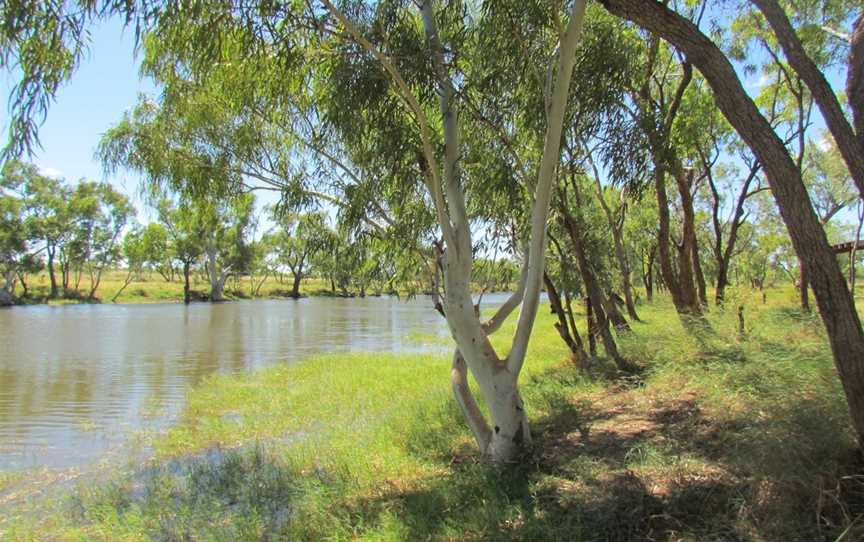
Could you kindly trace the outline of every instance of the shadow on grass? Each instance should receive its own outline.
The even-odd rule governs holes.
[[[503,470],[484,464],[464,444],[450,449],[450,463],[441,442],[453,442],[453,434],[428,434],[428,425],[418,425],[414,434],[427,434],[412,452],[443,463],[445,475],[405,488],[394,488],[353,503],[355,515],[368,527],[396,518],[405,539],[578,540],[810,540],[861,539],[864,533],[864,470],[845,435],[844,421],[827,415],[825,402],[798,396],[793,404],[776,405],[773,412],[715,417],[703,411],[696,393],[685,391],[670,397],[635,397],[642,390],[613,392],[594,401],[557,399],[551,415],[534,421],[535,447],[519,466]],[[452,409],[452,422],[459,425],[458,412]]]
[[[810,540],[861,539],[864,534],[864,479],[861,461],[854,456],[842,407],[817,394],[792,392],[787,400],[758,400],[752,408],[717,413],[696,390],[665,387],[654,375],[645,387],[633,389],[611,382],[605,391],[580,386],[580,376],[566,366],[527,379],[524,390],[528,404],[541,414],[533,419],[534,445],[517,465],[499,469],[481,462],[453,401],[427,401],[418,406],[405,438],[408,454],[430,467],[420,479],[382,479],[376,487],[357,490],[348,465],[344,472],[294,468],[279,454],[257,446],[227,453],[217,449],[141,471],[124,483],[80,494],[73,506],[77,524],[100,523],[108,513],[128,524],[144,523],[146,535],[159,540],[215,539],[236,540],[330,539],[473,540]],[[747,389],[759,368],[755,362],[740,366],[718,365],[715,372],[741,370],[739,377],[723,380],[723,391],[733,395]],[[763,392],[772,397],[785,397],[773,389]]]

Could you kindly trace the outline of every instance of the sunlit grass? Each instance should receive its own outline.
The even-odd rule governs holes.
[[[136,468],[109,484],[82,485],[58,511],[38,519],[15,519],[6,531],[13,539],[126,540],[173,539],[257,540],[266,539],[336,540],[501,539],[545,540],[718,539],[810,540],[837,537],[851,524],[847,540],[861,535],[853,523],[864,511],[864,493],[851,458],[854,442],[842,392],[819,320],[796,309],[794,290],[769,290],[765,304],[759,292],[731,292],[725,308],[711,307],[703,334],[689,335],[665,298],[638,307],[644,323],[633,323],[633,334],[619,337],[624,354],[643,369],[639,379],[617,379],[611,364],[602,360],[589,375],[572,366],[546,307],[542,305],[521,383],[536,440],[522,466],[502,470],[483,464],[449,392],[449,355],[432,353],[404,355],[360,354],[321,356],[293,366],[277,366],[247,375],[210,377],[192,392],[179,424],[154,441],[155,457],[146,468]],[[513,332],[512,320],[494,338],[502,356]],[[737,305],[744,304],[745,334],[739,334]]]

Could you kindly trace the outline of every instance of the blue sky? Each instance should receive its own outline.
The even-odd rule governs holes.
[[[121,118],[123,112],[133,107],[140,92],[153,93],[156,87],[138,77],[138,61],[133,58],[134,31],[130,29],[124,31],[121,21],[106,21],[92,30],[90,53],[70,82],[58,94],[56,102],[51,107],[46,121],[39,131],[42,147],[31,159],[45,174],[62,177],[73,182],[83,178],[94,180],[108,180],[133,199],[139,209],[143,208],[136,195],[139,178],[133,174],[122,172],[111,178],[104,177],[99,163],[93,157],[95,148],[102,133]],[[6,100],[15,81],[9,74],[3,72],[0,76],[0,93]],[[8,112],[5,106],[0,111],[0,121],[5,135],[8,124]]]
[[[123,113],[133,107],[141,92],[153,94],[156,90],[152,83],[139,77],[138,69],[139,59],[134,56],[134,30],[124,29],[121,21],[115,19],[104,22],[92,30],[89,54],[73,77],[59,93],[56,101],[50,108],[47,120],[39,131],[43,147],[31,159],[45,174],[64,178],[71,182],[84,178],[95,180],[107,180],[131,197],[139,210],[138,219],[145,223],[149,217],[136,193],[140,178],[132,173],[121,171],[109,178],[104,177],[100,164],[92,157],[101,134],[120,119]],[[742,79],[747,90],[754,96],[767,81],[758,73]],[[7,98],[14,82],[11,75],[0,71],[0,94]],[[824,124],[817,110],[814,114],[815,127],[810,136],[818,139]],[[0,126],[5,134],[8,122],[8,113],[4,106],[0,111]],[[842,88],[842,74],[830,73],[831,83]]]

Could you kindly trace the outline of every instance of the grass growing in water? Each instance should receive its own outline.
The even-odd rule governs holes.
[[[639,306],[645,324],[635,323],[633,334],[621,338],[622,352],[645,368],[639,379],[616,379],[605,361],[587,375],[572,366],[543,306],[521,381],[535,436],[534,448],[520,467],[502,471],[482,464],[448,390],[449,358],[438,355],[346,355],[319,357],[291,367],[276,367],[240,377],[212,377],[192,392],[183,420],[156,444],[154,461],[107,484],[82,486],[54,512],[12,522],[6,533],[14,539],[124,540],[421,539],[624,540],[647,539],[852,540],[863,536],[864,488],[843,397],[818,319],[798,313],[782,291],[767,304],[742,297],[710,313],[711,330],[696,338],[686,334],[668,302]],[[737,302],[746,303],[744,337],[737,332]],[[505,343],[513,328],[500,331],[497,340]]]

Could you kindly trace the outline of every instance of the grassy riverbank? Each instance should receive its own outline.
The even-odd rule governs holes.
[[[91,286],[87,277],[82,277],[76,289],[74,282],[67,293],[62,291],[57,299],[49,299],[50,283],[47,272],[28,277],[28,292],[25,297],[19,284],[16,294],[21,297],[16,301],[20,304],[49,304],[56,305],[86,303],[110,303],[133,304],[182,302],[184,298],[182,277],[178,276],[169,282],[156,273],[144,274],[124,287],[127,276],[127,271],[117,270],[104,272],[93,299],[88,298]],[[281,299],[291,296],[293,278],[288,275],[281,277],[243,277],[236,280],[230,278],[225,287],[225,295],[228,300],[251,299]],[[353,288],[344,292],[338,289],[334,293],[328,280],[309,276],[301,281],[299,296],[356,296],[360,293]],[[210,284],[196,273],[190,282],[193,300],[206,300],[209,293]],[[368,288],[365,294],[371,296],[393,293]],[[416,288],[419,292],[423,286],[418,284]],[[403,290],[398,293],[407,295],[407,291]],[[477,291],[483,289],[477,285]]]
[[[478,462],[477,451],[448,392],[449,358],[445,355],[346,355],[320,357],[289,367],[275,367],[240,377],[212,377],[194,390],[180,424],[154,441],[155,457],[148,465],[112,475],[110,482],[83,483],[67,498],[54,497],[21,506],[0,527],[11,540],[220,540],[329,539],[407,540],[441,539],[596,540],[680,539],[811,540],[860,539],[864,534],[864,472],[854,452],[846,408],[820,323],[795,309],[792,291],[772,292],[766,305],[754,297],[745,301],[745,336],[738,335],[736,311],[711,309],[712,332],[696,338],[686,335],[668,302],[640,306],[643,319],[622,342],[622,351],[644,369],[640,379],[619,379],[605,361],[585,374],[570,363],[544,306],[536,327],[521,384],[535,435],[534,447],[520,467],[501,471]],[[504,345],[511,329],[498,332],[498,346]]]
[[[124,287],[127,276],[126,270],[105,271],[96,291],[94,300],[87,299],[91,286],[87,277],[82,277],[76,289],[73,285],[68,292],[55,299],[48,299],[50,291],[50,283],[47,273],[41,273],[28,278],[28,295],[19,300],[23,304],[68,304],[94,302],[109,303],[119,291],[115,303],[129,304],[182,302],[184,297],[182,276],[177,276],[171,281],[167,281],[156,273],[145,274]],[[231,299],[244,299],[253,298],[262,299],[287,297],[290,293],[292,280],[290,276],[284,277],[282,281],[272,276],[267,278],[261,283],[261,277],[254,278],[254,284],[249,277],[229,281],[226,285],[226,295]],[[331,295],[329,283],[321,279],[307,278],[302,281],[300,291],[301,296],[314,295]],[[192,275],[191,286],[194,299],[205,299],[209,291],[209,283],[197,275]],[[22,295],[20,284],[16,294]]]

